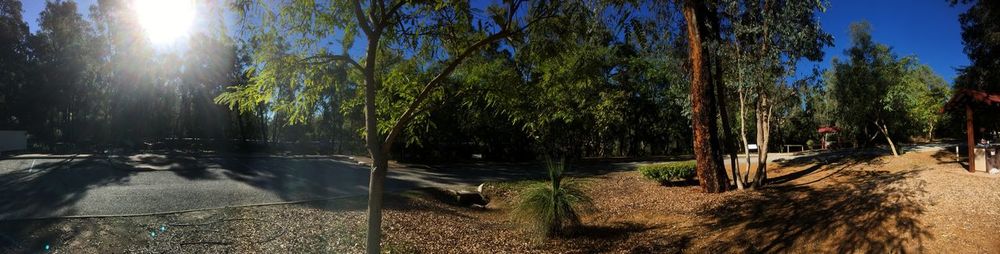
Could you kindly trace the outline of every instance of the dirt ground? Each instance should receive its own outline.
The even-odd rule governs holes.
[[[969,174],[946,152],[911,152],[895,158],[877,153],[848,151],[815,155],[773,163],[768,173],[772,184],[761,190],[734,191],[722,194],[702,194],[697,186],[666,186],[644,179],[634,171],[589,174],[589,193],[595,201],[595,211],[584,217],[584,226],[565,236],[537,245],[507,220],[504,201],[516,184],[503,184],[488,188],[495,201],[486,208],[471,208],[445,204],[441,195],[411,193],[387,197],[384,226],[384,249],[393,253],[757,253],[761,252],[822,253],[884,253],[888,252],[967,253],[1000,253],[1000,188],[1000,178],[982,173]],[[364,197],[306,204],[234,208],[156,216],[46,220],[0,222],[0,252],[69,253],[355,253],[363,251]]]

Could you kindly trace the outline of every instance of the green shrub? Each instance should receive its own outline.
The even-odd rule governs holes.
[[[543,240],[550,236],[560,234],[566,228],[579,225],[581,212],[589,211],[592,207],[592,201],[583,191],[583,181],[571,178],[563,178],[564,163],[554,163],[548,160],[547,165],[550,181],[536,182],[526,185],[516,195],[510,215],[512,221],[539,237],[538,240]]]
[[[638,170],[644,177],[665,183],[673,181],[686,180],[694,179],[696,175],[696,161],[679,161],[677,162],[669,162],[643,165],[639,166]]]

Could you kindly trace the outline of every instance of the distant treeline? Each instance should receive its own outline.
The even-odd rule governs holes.
[[[30,150],[58,152],[164,148],[207,148],[218,149],[241,148],[260,150],[275,142],[304,141],[342,144],[328,147],[332,152],[357,151],[356,135],[314,128],[321,125],[337,125],[326,113],[309,125],[287,126],[280,115],[271,114],[266,102],[256,106],[258,111],[237,113],[212,100],[228,87],[247,82],[248,76],[244,74],[249,56],[227,34],[220,18],[203,20],[203,29],[192,34],[178,50],[152,44],[145,38],[125,0],[101,0],[90,7],[90,14],[88,18],[77,12],[77,4],[72,1],[49,1],[39,16],[37,32],[32,33],[23,19],[21,4],[19,0],[0,0],[0,126],[2,130],[28,130]],[[208,18],[222,15],[203,15]]]

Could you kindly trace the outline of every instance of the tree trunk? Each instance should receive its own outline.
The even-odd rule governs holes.
[[[928,136],[928,142],[933,142],[934,138],[934,129],[935,127],[933,123],[929,125]]]
[[[886,139],[886,140],[889,145],[894,157],[898,157],[899,155],[898,151],[896,147],[889,134],[886,124],[884,124],[884,122],[880,124],[880,120],[875,122],[877,128],[878,128]]]
[[[366,246],[369,253],[380,253],[381,226],[383,199],[384,182],[387,174],[388,166],[387,158],[381,155],[372,157],[372,170],[370,174],[369,189],[369,198],[367,215],[368,217],[368,234]]]
[[[725,192],[728,188],[728,182],[725,178],[725,169],[720,167],[716,164],[722,160],[718,155],[717,149],[713,149],[713,135],[715,131],[715,115],[713,111],[711,87],[706,84],[704,74],[705,69],[698,21],[695,9],[698,1],[686,0],[682,11],[686,20],[687,35],[689,42],[689,58],[692,70],[691,90],[692,112],[692,122],[694,146],[694,153],[697,165],[697,174],[700,180],[700,184],[703,191],[711,193]]]
[[[767,176],[767,170],[768,144],[770,132],[769,130],[770,125],[771,109],[772,109],[770,100],[766,94],[760,94],[756,108],[757,122],[757,136],[758,154],[755,178],[752,184],[752,188],[758,188],[763,186],[766,184]]]
[[[746,123],[746,94],[745,90],[741,88],[739,91],[739,102],[740,124],[740,132],[742,144],[745,152],[746,159],[746,167],[743,171],[743,174],[739,177],[737,177],[739,181],[738,187],[742,189],[749,179],[749,173],[751,169],[751,163],[748,139],[747,140]]]
[[[382,148],[382,140],[379,134],[376,107],[376,101],[377,81],[375,77],[375,66],[378,47],[378,34],[371,34],[369,41],[364,71],[365,81],[365,123],[367,148],[372,161],[372,168],[370,176],[367,218],[367,234],[366,251],[370,254],[380,254],[381,229],[381,211],[383,204],[383,187],[388,165],[386,155]]]
[[[726,153],[728,153],[730,162],[730,169],[733,180],[733,185],[742,190],[743,186],[739,179],[739,166],[737,156],[737,150],[734,137],[735,135],[732,130],[728,113],[726,84],[724,83],[723,76],[724,72],[721,54],[721,49],[718,48],[712,51],[711,57],[715,71],[712,75],[712,79],[716,96],[716,103],[718,112],[721,119],[722,128],[721,143]],[[706,12],[710,25],[711,39],[721,43],[716,44],[721,46],[722,38],[719,29],[721,24],[718,14],[713,10],[707,10]],[[719,165],[725,170],[725,163]]]
[[[735,142],[734,137],[730,123],[728,113],[728,109],[725,96],[726,94],[725,84],[723,84],[721,76],[722,70],[720,66],[722,63],[717,60],[716,65],[717,72],[715,77],[716,83],[716,89],[718,106],[722,124],[722,130],[723,132],[722,141],[729,156],[730,162],[730,169],[734,186],[741,190],[744,188],[743,184],[739,178],[739,167],[737,149],[734,143]]]

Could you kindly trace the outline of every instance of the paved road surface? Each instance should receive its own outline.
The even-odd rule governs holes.
[[[0,160],[0,219],[35,218],[76,215],[102,215],[147,213],[301,200],[367,194],[368,168],[357,163],[326,158],[238,158],[234,157],[196,158],[183,156],[143,155],[117,158],[91,157],[59,158],[42,156],[30,158]],[[387,191],[399,191],[428,186],[456,188],[474,186],[489,180],[508,180],[545,176],[540,167],[522,164],[500,164],[480,165],[471,164],[423,168],[395,168],[390,171],[386,185]],[[629,163],[603,165],[607,167],[628,168]]]

